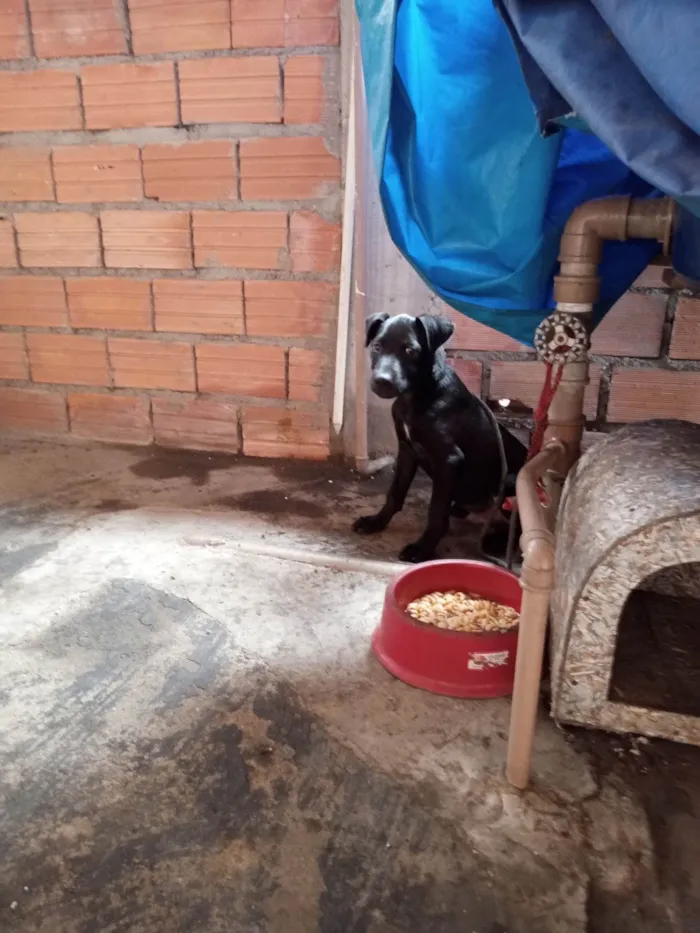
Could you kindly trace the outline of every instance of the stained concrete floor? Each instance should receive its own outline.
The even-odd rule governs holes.
[[[352,519],[380,499],[386,478],[360,479],[340,467],[260,463],[225,457],[25,443],[0,450],[0,930],[30,933],[549,933],[672,933],[700,931],[700,751],[670,745],[558,730],[543,712],[538,729],[532,789],[520,795],[503,781],[508,701],[453,701],[410,689],[387,675],[371,656],[368,643],[380,609],[387,562],[416,532],[422,513],[411,507],[383,537],[362,540],[348,532]],[[451,553],[471,554],[475,532],[466,524],[448,542]],[[345,560],[377,560],[342,570]]]

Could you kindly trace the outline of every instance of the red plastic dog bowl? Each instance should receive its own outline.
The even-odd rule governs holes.
[[[446,630],[414,620],[405,610],[410,602],[429,593],[456,590],[474,594],[520,611],[521,605],[521,588],[516,576],[494,565],[469,560],[443,560],[416,565],[400,574],[387,586],[381,622],[373,637],[373,650],[382,665],[392,674],[406,684],[438,694],[462,698],[490,698],[508,695],[512,693],[519,627],[503,632],[468,633]]]

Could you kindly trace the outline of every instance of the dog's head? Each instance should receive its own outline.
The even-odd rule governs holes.
[[[428,315],[417,317],[402,314],[393,317],[385,312],[372,315],[366,322],[366,346],[371,346],[371,388],[377,396],[387,399],[394,398],[413,389],[433,370],[436,353],[454,332],[454,326],[448,319],[438,316]]]

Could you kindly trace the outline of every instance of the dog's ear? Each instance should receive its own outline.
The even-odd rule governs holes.
[[[416,318],[416,328],[419,338],[431,353],[435,353],[452,335],[455,329],[454,324],[446,318],[441,316],[428,315],[424,315]]]
[[[381,326],[389,319],[390,315],[388,312],[381,312],[373,315],[366,319],[365,326],[366,337],[365,342],[366,348],[374,340]]]

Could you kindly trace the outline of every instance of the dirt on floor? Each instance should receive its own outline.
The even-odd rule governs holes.
[[[356,538],[349,530],[354,517],[379,505],[387,477],[360,478],[340,466],[257,462],[205,455],[24,443],[0,451],[0,929],[20,933],[441,933],[692,933],[700,929],[700,750],[661,742],[558,729],[543,709],[537,733],[532,787],[519,794],[503,780],[509,701],[455,701],[410,689],[387,675],[368,650],[386,583],[386,564],[417,534],[423,517],[425,489],[419,490],[388,532],[373,539]],[[456,520],[444,552],[473,557],[479,529]]]

